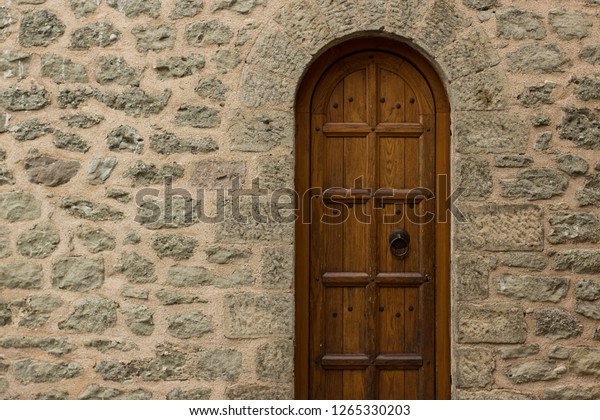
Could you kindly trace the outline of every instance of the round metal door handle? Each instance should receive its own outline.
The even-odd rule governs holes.
[[[395,229],[390,232],[389,239],[389,243],[391,254],[399,258],[402,258],[406,256],[409,250],[410,236],[408,232],[404,229]]]

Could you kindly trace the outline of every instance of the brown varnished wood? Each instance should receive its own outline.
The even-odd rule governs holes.
[[[345,189],[352,197],[341,202],[334,199],[328,204],[313,199],[313,216],[332,214],[337,210],[351,212],[350,218],[340,226],[317,223],[296,225],[296,397],[348,399],[381,398],[448,398],[450,394],[449,377],[449,223],[421,225],[404,217],[395,221],[397,208],[416,214],[446,212],[446,203],[423,196],[410,202],[408,191],[418,186],[435,191],[438,198],[442,188],[434,182],[436,173],[449,173],[449,108],[443,87],[432,67],[419,54],[388,39],[381,39],[375,43],[371,40],[358,40],[338,46],[324,54],[310,69],[301,86],[297,104],[297,150],[296,183],[299,195],[313,187]],[[390,229],[401,227],[409,231],[413,248],[404,260],[394,260],[386,243]],[[391,187],[392,196],[379,201],[382,206],[374,206],[375,196],[365,198],[367,193]],[[393,223],[388,225],[379,223],[385,213]],[[390,305],[389,315],[381,312],[378,307]],[[360,223],[362,217],[371,223]]]

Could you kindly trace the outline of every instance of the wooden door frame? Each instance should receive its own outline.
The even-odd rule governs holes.
[[[445,183],[441,184],[438,179],[436,190],[438,215],[444,215],[443,222],[436,223],[436,288],[435,292],[436,328],[435,336],[436,348],[436,399],[451,399],[450,324],[450,218],[447,199],[450,189],[450,106],[444,85],[432,65],[418,52],[402,42],[385,37],[371,36],[362,38],[349,40],[331,48],[320,56],[311,66],[301,81],[297,95],[295,113],[296,128],[295,145],[295,187],[299,198],[297,219],[295,226],[295,355],[294,359],[295,391],[295,399],[307,399],[309,388],[309,319],[310,225],[303,222],[303,209],[309,209],[309,197],[305,196],[310,187],[310,122],[311,100],[317,84],[321,77],[329,67],[342,57],[362,51],[381,51],[397,55],[410,62],[420,71],[429,85],[435,101],[436,123],[436,174],[446,174]]]

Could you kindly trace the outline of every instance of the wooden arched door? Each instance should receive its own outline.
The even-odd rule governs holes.
[[[307,280],[308,298],[305,318],[308,322],[306,346],[307,390],[305,396],[312,399],[432,399],[438,396],[439,367],[439,350],[447,351],[447,345],[436,343],[436,328],[443,328],[436,305],[437,283],[447,280],[436,269],[437,214],[442,208],[436,197],[436,160],[437,130],[435,97],[428,81],[411,62],[393,53],[371,49],[346,55],[329,66],[315,84],[310,101],[309,115],[304,120],[310,126],[301,130],[310,139],[308,185],[311,195],[309,207],[310,217]]]

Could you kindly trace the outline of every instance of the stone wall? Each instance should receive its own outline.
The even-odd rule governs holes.
[[[439,69],[452,103],[452,149],[453,187],[465,189],[458,205],[468,222],[453,224],[453,397],[458,398],[599,398],[600,332],[600,247],[600,114],[600,1],[514,0],[346,0],[7,0],[0,10],[0,107],[0,397],[7,399],[123,399],[292,398],[293,375],[293,227],[271,214],[265,223],[231,221],[232,195],[225,191],[227,223],[206,223],[220,199],[214,191],[237,184],[249,190],[258,176],[261,188],[293,187],[294,101],[300,78],[318,54],[337,41],[371,31],[399,37],[419,49]],[[242,200],[241,214],[269,213],[265,204]]]

